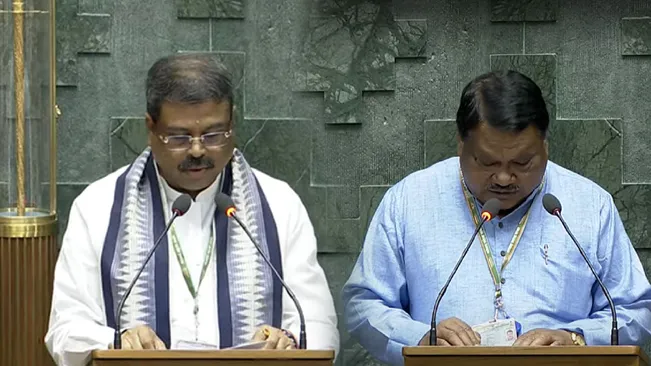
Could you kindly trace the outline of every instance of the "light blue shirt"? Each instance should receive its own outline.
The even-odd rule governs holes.
[[[503,274],[502,292],[505,310],[522,325],[522,333],[536,328],[565,329],[582,333],[588,345],[610,345],[611,315],[607,301],[584,260],[557,218],[547,213],[542,206],[542,195],[553,193],[563,205],[562,214],[612,296],[617,311],[620,345],[642,345],[651,335],[651,287],[638,257],[626,233],[611,195],[592,181],[548,161],[544,188],[533,200],[529,221],[520,242]],[[362,252],[343,290],[347,330],[377,359],[394,364],[403,364],[402,347],[416,345],[429,330],[434,301],[475,229],[460,183],[459,158],[451,158],[410,175],[388,191],[371,221]],[[478,237],[448,288],[437,313],[437,322],[454,316],[473,326],[491,320],[494,314],[494,286]],[[525,204],[503,218],[496,218],[484,226],[496,265],[500,269],[503,259],[501,252],[506,251],[517,225],[529,206]]]

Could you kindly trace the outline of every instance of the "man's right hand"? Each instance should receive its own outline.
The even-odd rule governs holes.
[[[469,325],[457,318],[453,317],[439,322],[436,329],[438,346],[475,346],[481,344],[481,338],[479,334],[471,329]],[[429,340],[430,334],[428,331],[418,344],[422,346],[430,345]]]
[[[165,350],[166,348],[165,344],[160,339],[150,327],[143,325],[127,330],[121,335],[122,349],[127,350],[154,349],[152,350]]]

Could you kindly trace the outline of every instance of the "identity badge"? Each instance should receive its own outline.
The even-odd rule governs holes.
[[[481,346],[512,346],[518,336],[518,331],[519,325],[514,319],[510,318],[511,319],[501,319],[496,321],[492,321],[474,326],[472,329],[481,335]]]

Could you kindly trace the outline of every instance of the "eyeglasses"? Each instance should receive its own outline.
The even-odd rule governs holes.
[[[218,148],[227,144],[228,140],[232,135],[232,130],[227,131],[213,132],[204,134],[198,137],[194,137],[189,135],[178,135],[166,136],[158,135],[159,139],[166,145],[169,150],[174,151],[182,151],[191,149],[195,140],[199,142],[206,148],[209,149]]]

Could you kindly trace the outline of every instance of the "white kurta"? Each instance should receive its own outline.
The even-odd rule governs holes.
[[[56,267],[49,329],[45,338],[47,348],[59,366],[81,366],[86,364],[91,350],[106,349],[113,340],[114,330],[107,326],[102,290],[100,260],[105,237],[109,223],[116,182],[126,166],[88,186],[73,202]],[[286,183],[254,170],[276,222],[282,260],[284,279],[298,298],[305,313],[308,349],[339,349],[339,337],[333,301],[324,273],[316,259],[316,239],[307,213],[299,197]],[[175,221],[174,226],[195,287],[198,282],[214,218],[215,206],[213,200],[217,187],[216,183],[199,194],[187,213]],[[170,241],[169,250],[169,276],[171,345],[175,345],[178,340],[195,340],[194,301],[187,288]],[[213,258],[199,290],[199,341],[219,345],[219,331],[217,301],[216,255]],[[299,336],[299,318],[295,306],[287,294],[283,292],[282,327]],[[168,186],[159,176],[168,208],[180,194]],[[252,243],[252,253],[256,253]]]

